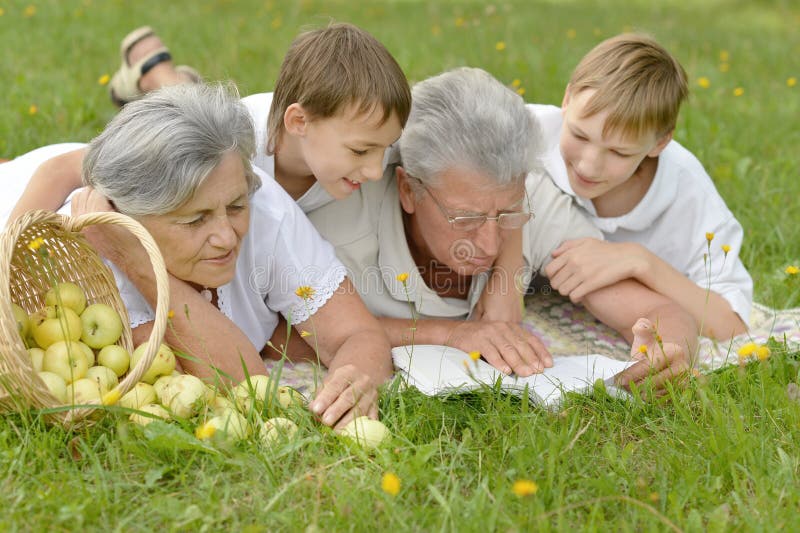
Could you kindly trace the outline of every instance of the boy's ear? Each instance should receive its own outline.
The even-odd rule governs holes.
[[[402,166],[396,166],[395,172],[401,206],[406,213],[413,214],[416,206],[416,197],[411,185],[408,175]]]
[[[570,99],[570,87],[571,86],[567,85],[562,100],[561,108],[563,109],[567,107],[569,103]]]
[[[653,148],[647,155],[649,157],[657,157],[666,147],[673,138],[674,129],[666,133],[658,140],[656,144]]]
[[[284,114],[284,127],[286,132],[292,135],[301,137],[305,135],[307,126],[309,122],[309,115],[299,103],[294,103],[288,106]]]

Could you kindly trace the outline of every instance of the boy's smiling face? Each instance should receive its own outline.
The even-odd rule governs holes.
[[[383,111],[378,105],[366,114],[352,105],[332,117],[306,120],[300,143],[303,158],[308,168],[324,189],[336,199],[343,199],[359,188],[361,183],[380,179],[383,174],[383,162],[386,149],[399,138],[402,130],[399,120],[395,112],[382,124]]]
[[[624,184],[636,173],[645,157],[657,157],[672,138],[671,132],[659,138],[653,131],[639,138],[629,138],[616,131],[603,136],[603,129],[608,113],[603,111],[587,117],[582,116],[587,103],[595,91],[591,89],[585,89],[577,93],[571,93],[568,87],[562,105],[563,122],[560,141],[560,150],[566,166],[570,185],[575,193],[580,197],[592,200],[599,198]],[[617,189],[616,194],[624,191]]]

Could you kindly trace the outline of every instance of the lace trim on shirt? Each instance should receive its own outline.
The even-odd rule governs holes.
[[[138,312],[130,313],[129,311],[129,321],[131,329],[134,329],[139,326],[154,321],[154,315],[146,312]]]
[[[317,285],[313,286],[314,292],[309,298],[303,299],[292,307],[290,311],[290,316],[284,316],[290,324],[297,324],[306,321],[313,315],[327,302],[342,283],[346,275],[346,269],[342,268],[335,268],[330,273],[327,279],[324,280],[325,285]]]
[[[217,288],[217,307],[228,319],[232,320],[232,316],[231,311],[227,299],[227,291],[226,286],[222,286]]]

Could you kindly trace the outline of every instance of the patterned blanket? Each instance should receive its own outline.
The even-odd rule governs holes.
[[[617,333],[597,320],[582,307],[557,294],[544,294],[540,293],[527,298],[523,326],[539,336],[553,355],[572,355],[597,353],[621,360],[629,360],[630,348],[626,341]],[[791,351],[800,350],[800,309],[774,310],[759,304],[754,304],[751,314],[750,331],[723,343],[704,338],[700,342],[698,360],[701,370],[712,370],[738,361],[737,350],[746,343],[753,342],[763,344],[771,337],[786,345]],[[315,366],[307,363],[296,364],[268,361],[267,370],[273,373],[280,372],[280,381],[298,389],[307,396],[313,395],[314,385],[324,377],[324,369],[321,373]]]

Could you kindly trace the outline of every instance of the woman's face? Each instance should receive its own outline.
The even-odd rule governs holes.
[[[198,189],[190,200],[174,211],[166,214],[140,217],[139,220],[151,234],[159,246],[169,273],[179,279],[203,287],[218,287],[227,283],[233,278],[242,240],[249,228],[249,203],[248,188],[243,165],[238,153],[232,151],[227,153]]]

